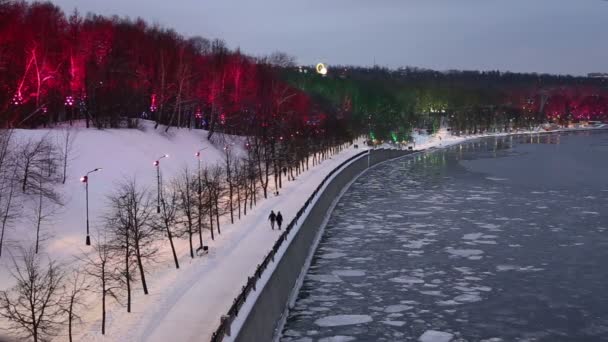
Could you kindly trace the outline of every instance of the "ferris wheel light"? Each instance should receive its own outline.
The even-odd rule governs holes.
[[[316,66],[316,72],[321,75],[326,75],[328,71],[327,66],[323,63],[318,63]]]

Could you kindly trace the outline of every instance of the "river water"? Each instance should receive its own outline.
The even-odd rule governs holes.
[[[608,341],[608,132],[578,132],[560,134],[487,138],[382,164],[361,176],[342,197],[332,214],[282,333],[282,341]]]

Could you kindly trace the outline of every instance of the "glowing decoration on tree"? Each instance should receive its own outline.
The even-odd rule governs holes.
[[[195,114],[195,118],[197,119],[201,119],[202,117],[202,112],[200,108],[201,107],[197,107]]]
[[[323,76],[327,74],[328,70],[327,66],[323,63],[318,63],[316,66],[316,72],[321,75],[323,75]]]
[[[150,111],[152,112],[156,112],[158,108],[157,109],[157,105],[156,94],[152,94],[151,96],[151,100]]]
[[[222,113],[220,116],[220,123],[221,125],[225,125],[226,123],[226,117],[225,113]]]
[[[72,107],[73,106],[75,102],[73,96],[67,96],[65,100],[65,106],[70,107]]]
[[[41,110],[43,114],[47,114],[48,110],[49,109],[45,106],[44,105],[41,109]]]
[[[13,105],[18,106],[22,104],[23,104],[23,98],[20,91],[19,91],[13,96],[12,103]]]

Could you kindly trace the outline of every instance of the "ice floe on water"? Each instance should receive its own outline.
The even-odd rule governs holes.
[[[445,251],[454,257],[456,257],[467,258],[471,260],[479,260],[482,256],[484,253],[484,251],[476,249],[456,249],[452,247],[447,247]]]
[[[492,177],[486,177],[487,180],[498,181],[506,181],[509,179],[504,178]]]
[[[332,274],[343,277],[358,277],[365,276],[366,274],[366,272],[361,270],[335,270],[337,271],[333,271]]]
[[[315,324],[322,327],[330,327],[350,325],[363,324],[368,323],[373,321],[372,317],[368,315],[334,315],[332,316],[328,316],[315,320]]]
[[[420,284],[424,283],[424,280],[421,279],[416,277],[408,276],[400,276],[402,277],[397,277],[389,279],[391,281],[396,283],[409,284]]]
[[[514,265],[496,265],[496,270],[500,272],[509,271],[533,272],[545,271],[543,270],[545,269],[532,266],[525,266],[525,267]]]
[[[480,301],[483,299],[477,294],[475,293],[465,293],[454,298],[453,300],[460,303],[470,303]]]
[[[307,278],[311,280],[326,283],[338,283],[343,281],[337,276],[333,275],[320,275],[310,274],[306,276],[308,277]]]
[[[385,308],[384,311],[384,312],[389,313],[396,313],[410,310],[414,307],[408,305],[398,304],[396,305],[391,305]]]
[[[418,341],[423,342],[449,342],[453,340],[454,335],[450,333],[440,331],[432,330],[427,330],[419,337]]]
[[[350,336],[336,335],[338,336],[334,336],[322,338],[319,339],[318,342],[347,342],[354,341],[357,339],[354,337]]]
[[[321,254],[319,257],[323,259],[335,259],[340,258],[346,256],[346,254],[344,253],[338,252],[335,252],[331,253]]]
[[[385,320],[380,322],[391,326],[400,327],[404,326],[407,323],[403,321],[395,321],[389,320]]]

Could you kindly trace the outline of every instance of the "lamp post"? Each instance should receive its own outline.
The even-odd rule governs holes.
[[[95,169],[90,171],[86,173],[86,175],[80,178],[81,182],[85,183],[86,201],[86,240],[85,242],[87,246],[91,246],[90,239],[89,218],[88,193],[88,177],[91,173],[102,170],[102,168],[97,168]]]
[[[169,156],[170,155],[166,154],[157,159],[153,164],[156,168],[157,174],[157,190],[158,188],[157,195],[157,213],[160,213],[161,190],[160,166],[160,160],[164,158],[168,158]]]
[[[199,194],[201,191],[201,181],[200,183],[201,175],[201,161],[200,156],[201,158],[201,152],[207,149],[208,148],[204,148],[199,150],[195,153],[195,157],[197,157],[198,161],[198,170],[199,186],[199,190],[198,188]]]

